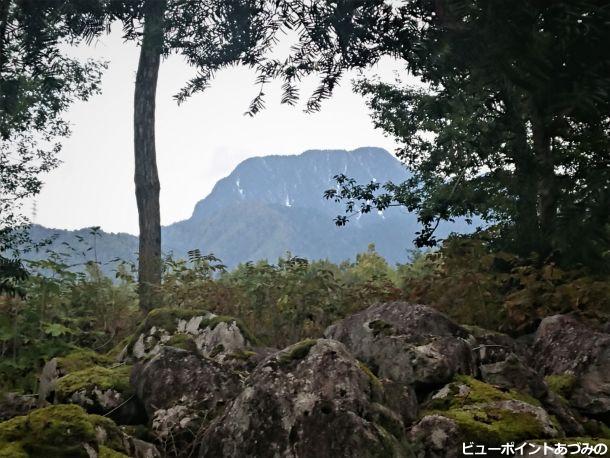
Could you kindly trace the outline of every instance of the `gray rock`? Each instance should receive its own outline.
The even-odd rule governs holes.
[[[172,453],[192,441],[193,437],[202,425],[208,422],[222,410],[228,401],[234,398],[241,390],[240,377],[215,361],[185,350],[172,347],[162,347],[156,355],[149,360],[140,362],[134,366],[131,376],[131,382],[150,419],[152,433],[158,440],[166,443]]]
[[[463,439],[458,427],[454,421],[446,417],[439,415],[427,415],[420,420],[409,432],[409,438],[413,443],[417,444],[417,458],[456,458],[461,456],[461,446]]]
[[[515,354],[511,353],[502,361],[494,363],[484,364],[480,366],[481,379],[487,383],[507,389],[515,389],[539,399],[546,397],[548,389],[542,378],[538,373],[528,366]]]
[[[152,311],[120,355],[120,361],[134,362],[152,357],[159,353],[164,346],[171,346],[199,353],[203,357],[211,359],[229,366],[237,370],[250,370],[261,360],[271,352],[267,349],[255,347],[255,339],[236,319],[229,317],[220,317],[212,313],[200,310],[188,310],[168,308],[163,308]]]
[[[321,339],[300,342],[264,360],[252,374],[245,389],[211,425],[204,430],[201,438],[200,457],[209,457],[308,457],[411,457],[402,420],[398,414],[382,404],[384,394],[382,384],[337,341]]]
[[[569,396],[570,404],[585,414],[600,416],[608,416],[610,412],[610,334],[599,332],[572,316],[566,315],[557,315],[543,319],[536,333],[533,350],[532,365],[544,375],[565,375],[574,377],[574,383]]]
[[[24,395],[16,393],[5,393],[0,396],[0,422],[5,421],[17,416],[25,415],[32,410],[38,407],[37,397],[34,395]]]
[[[529,346],[518,340],[516,340],[505,334],[499,332],[487,330],[476,326],[468,326],[463,326],[470,334],[469,340],[473,348],[478,364],[490,364],[503,361],[513,354],[524,360],[528,360],[530,355]]]
[[[393,302],[379,305],[374,305],[331,326],[325,332],[325,337],[343,342],[352,354],[369,365],[380,378],[387,378],[404,384],[427,385],[436,385],[448,382],[457,373],[471,374],[476,369],[471,347],[467,340],[470,336],[467,331],[433,308],[427,306],[402,302]]]

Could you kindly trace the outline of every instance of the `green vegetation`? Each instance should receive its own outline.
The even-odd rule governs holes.
[[[501,406],[500,402],[514,400],[523,402],[537,407],[541,404],[531,397],[513,390],[505,392],[485,383],[468,376],[458,375],[448,387],[448,392],[443,396],[429,401],[420,416],[438,414],[453,419],[464,435],[466,441],[473,441],[479,444],[496,445],[513,441],[516,443],[534,437],[544,437],[544,427],[534,413],[510,410]]]
[[[61,405],[61,404],[35,410],[26,416],[16,417],[0,424],[0,456],[13,457],[22,456],[26,457],[33,456],[58,457],[62,456],[89,457],[83,443],[96,447],[100,445],[96,428],[102,429],[106,438],[103,445],[115,451],[124,451],[121,440],[121,432],[112,421],[106,418],[87,414],[81,407],[74,405]]]
[[[109,367],[125,345],[133,345],[140,335],[154,327],[165,330],[174,335],[171,344],[180,348],[193,348],[194,342],[184,333],[176,333],[178,323],[201,315],[200,329],[234,321],[250,344],[281,348],[304,339],[320,337],[327,326],[374,303],[401,299],[433,305],[459,322],[515,334],[531,331],[537,319],[555,313],[575,312],[583,317],[603,321],[610,313],[610,283],[607,277],[589,275],[582,271],[565,271],[550,263],[536,269],[515,255],[493,251],[482,238],[452,237],[436,252],[416,252],[411,263],[390,267],[372,246],[353,263],[310,262],[302,258],[286,257],[273,264],[264,261],[242,264],[228,272],[216,258],[193,254],[190,261],[168,259],[164,268],[164,283],[160,291],[168,307],[153,310],[143,319],[137,305],[136,284],[128,271],[120,267],[115,282],[102,274],[95,263],[88,264],[86,273],[72,273],[56,254],[50,253],[47,261],[32,262],[32,274],[21,285],[28,293],[27,299],[0,297],[0,355],[0,388],[36,391],[36,375],[46,361],[57,355],[66,373],[94,366]],[[392,333],[392,324],[376,319],[368,324],[378,333]]]
[[[576,382],[576,377],[571,374],[558,374],[546,376],[544,380],[547,384],[550,390],[564,398],[569,398],[574,386]]]
[[[502,391],[493,386],[465,375],[456,375],[452,383],[447,386],[449,390],[447,396],[431,399],[426,406],[427,409],[438,410],[447,410],[472,405],[491,403],[500,401],[517,400],[536,406],[540,406],[540,402],[534,398],[526,394],[514,390]]]
[[[57,381],[56,392],[59,399],[67,399],[72,394],[82,390],[89,392],[95,388],[102,390],[114,389],[114,390],[124,394],[130,392],[130,386],[129,379],[131,371],[131,366],[122,365],[114,368],[108,368],[97,366],[93,366],[70,373],[62,377]]]
[[[278,355],[277,359],[280,365],[286,365],[296,361],[304,359],[309,353],[312,347],[316,345],[317,340],[313,339],[306,339],[291,346],[284,350]]]

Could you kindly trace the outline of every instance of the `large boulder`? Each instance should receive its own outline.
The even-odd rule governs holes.
[[[513,354],[524,360],[528,360],[530,355],[529,346],[520,341],[502,333],[481,328],[477,326],[465,325],[462,327],[470,333],[469,341],[471,344],[478,363],[480,365],[491,364],[504,361]]]
[[[165,346],[170,346],[198,352],[202,356],[209,358],[238,369],[248,370],[253,368],[269,352],[264,349],[255,348],[256,338],[235,318],[216,315],[207,311],[172,308],[159,308],[150,312],[145,320],[132,337],[119,358],[123,361],[132,362],[152,357],[158,353]]]
[[[454,380],[434,394],[429,401],[424,404],[421,422],[413,427],[410,434],[413,441],[420,437],[420,445],[424,445],[424,457],[443,456],[438,449],[444,444],[453,444],[451,453],[456,453],[459,457],[462,450],[455,451],[455,445],[467,442],[496,447],[506,443],[538,438],[551,438],[562,437],[564,433],[557,421],[545,411],[537,400],[527,394],[512,390],[502,390],[468,376],[458,375]],[[422,439],[427,424],[439,430],[435,435],[436,439],[431,437]],[[435,416],[442,416],[450,421],[440,420]],[[460,440],[456,440],[456,429],[459,433]],[[444,456],[457,456],[448,454]]]
[[[484,364],[480,365],[480,371],[481,379],[489,384],[508,389],[515,389],[519,391],[524,392],[538,399],[547,397],[548,389],[542,377],[515,354],[512,353],[507,355],[505,360],[493,363]]]
[[[406,457],[413,456],[406,441],[403,422],[398,414],[384,405],[384,392],[381,383],[365,366],[354,358],[340,342],[322,339],[302,341],[264,360],[251,375],[246,388],[227,408],[224,413],[202,432],[200,457],[247,457],[274,456],[307,458],[344,457]]]
[[[186,350],[165,346],[149,360],[139,362],[134,367],[131,378],[132,384],[151,421],[152,433],[158,441],[165,444],[167,454],[177,455],[192,442],[195,433],[205,424],[209,423],[224,407],[227,403],[238,395],[241,389],[241,381],[239,375],[216,361]]]
[[[39,378],[39,390],[38,397],[41,402],[47,401],[51,402],[54,400],[57,381],[62,377],[70,373],[96,366],[108,367],[114,364],[113,360],[107,356],[85,349],[80,349],[72,352],[65,356],[53,358],[44,365]]]
[[[380,378],[386,378],[405,384],[411,384],[417,388],[421,386],[435,386],[448,382],[457,373],[471,374],[476,369],[471,346],[467,340],[470,336],[467,331],[436,310],[427,306],[402,302],[393,302],[379,305],[374,305],[331,326],[325,332],[325,337],[342,342],[352,354],[369,365]]]
[[[597,331],[571,315],[556,315],[543,319],[535,335],[533,350],[532,363],[535,368],[547,377],[547,381],[569,400],[570,404],[585,414],[607,419],[610,415],[610,334]]]
[[[81,407],[74,405],[55,405],[31,411],[27,416],[19,416],[0,424],[0,457],[15,458],[41,457],[74,458],[120,457],[135,456],[130,441],[110,419],[100,416],[87,414]],[[155,458],[160,456],[154,447],[149,444],[146,454],[139,454],[144,458]],[[142,445],[138,450],[143,450]]]
[[[444,416],[432,414],[425,416],[415,425],[410,430],[408,435],[411,441],[416,444],[416,454],[417,458],[456,458],[462,456],[461,444],[463,440],[463,435],[454,421]]]
[[[138,424],[146,421],[146,417],[134,395],[130,382],[131,365],[117,364],[109,367],[93,366],[66,374],[56,381],[54,402],[65,404],[78,404],[90,413],[106,415],[121,424]]]
[[[39,407],[49,402],[63,404],[77,404],[84,408],[90,413],[110,416],[114,420],[122,424],[136,424],[146,420],[129,383],[129,375],[132,367],[123,363],[117,363],[107,356],[90,350],[81,349],[62,357],[56,357],[47,362],[43,368],[40,378],[39,396]]]

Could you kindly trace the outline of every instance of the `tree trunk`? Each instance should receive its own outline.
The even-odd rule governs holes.
[[[541,242],[541,254],[546,257],[551,253],[552,247],[552,240],[556,222],[557,198],[556,181],[551,143],[551,138],[547,133],[542,116],[536,111],[532,119],[532,133],[533,147],[536,160],[536,166],[538,173],[538,185],[537,200],[539,225],[542,239]]]
[[[138,271],[140,308],[148,311],[158,306],[158,288],[161,282],[161,238],[159,198],[160,188],[156,160],[155,137],[155,103],[157,82],[164,37],[163,22],[165,2],[161,0],[148,0],[145,7],[143,39],[141,47],[135,86],[134,103],[134,128],[135,180],[136,196],[139,218],[139,262]]]
[[[537,168],[533,151],[528,142],[526,123],[524,119],[524,109],[519,95],[509,86],[502,92],[513,137],[510,150],[515,169],[514,174],[515,179],[512,191],[516,197],[514,223],[515,227],[514,248],[515,252],[522,256],[526,257],[539,250],[542,237],[540,231],[537,206],[538,184]]]

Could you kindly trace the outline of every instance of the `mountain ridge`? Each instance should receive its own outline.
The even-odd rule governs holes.
[[[365,251],[370,243],[374,243],[379,253],[391,263],[406,262],[418,226],[416,216],[401,209],[395,208],[356,217],[345,227],[337,227],[332,219],[343,211],[342,205],[323,199],[323,191],[336,186],[333,176],[343,173],[359,182],[380,181],[404,181],[409,175],[405,167],[386,150],[374,147],[362,147],[351,151],[341,150],[308,150],[298,155],[273,155],[248,158],[236,166],[231,173],[217,182],[210,193],[195,204],[191,218],[162,227],[163,251],[183,258],[189,250],[198,249],[204,253],[213,253],[231,267],[243,262],[264,259],[273,262],[287,252],[310,259],[327,259],[334,262],[354,259],[357,253]],[[105,233],[96,242],[98,255],[105,263],[116,257],[135,262],[138,236],[123,233]],[[87,238],[87,229],[73,231],[49,229],[34,225],[32,233],[35,240],[47,237],[55,231],[60,234],[51,247],[56,248],[80,241],[77,236]],[[442,226],[441,233],[447,233],[449,229],[464,230],[463,223]]]

